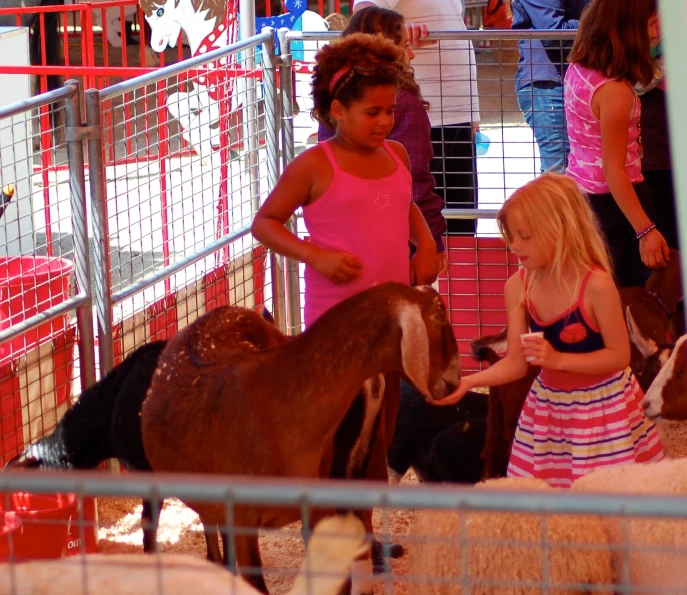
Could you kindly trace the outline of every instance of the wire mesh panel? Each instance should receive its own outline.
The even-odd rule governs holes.
[[[104,213],[109,249],[104,256],[111,285],[116,360],[142,341],[168,338],[212,307],[227,303],[260,308],[271,297],[265,293],[266,254],[247,234],[259,199],[267,193],[268,151],[276,158],[276,146],[266,144],[266,117],[274,126],[275,116],[266,112],[267,96],[274,97],[274,80],[265,82],[258,64],[261,60],[260,42],[271,40],[265,34],[257,42],[250,40],[208,55],[102,91],[98,107],[103,136]]]
[[[86,242],[82,161],[79,175],[79,156],[68,148],[66,123],[78,112],[78,86],[67,87],[34,100],[0,109],[0,173],[2,189],[0,214],[0,373],[2,460],[6,462],[37,438],[52,430],[70,403],[76,351],[77,307],[90,306],[87,270],[88,246]],[[51,151],[52,168],[42,167],[45,151]],[[92,370],[83,370],[87,384],[92,381]],[[91,315],[83,310],[82,324]],[[87,340],[92,348],[92,336],[89,330]],[[69,170],[69,156],[75,169]]]
[[[41,584],[50,584],[52,593],[115,593],[133,592],[160,593],[255,593],[244,581],[263,575],[270,593],[322,594],[339,592],[351,573],[354,583],[376,594],[629,593],[681,594],[685,583],[685,500],[672,494],[684,495],[684,460],[655,465],[626,467],[588,476],[578,490],[558,492],[535,480],[504,479],[472,488],[404,486],[392,489],[376,484],[304,481],[297,483],[265,478],[226,478],[203,476],[138,476],[7,474],[0,477],[0,501],[4,510],[4,540],[0,544],[0,593],[30,593]],[[226,519],[218,528],[230,541],[258,534],[262,565],[234,565],[233,551],[229,553],[229,570],[204,560],[206,549],[199,518],[192,510],[215,504]],[[105,556],[86,555],[77,548],[78,557],[57,560],[69,539],[92,528],[92,524],[70,508],[82,498],[98,495],[100,518],[98,547]],[[141,556],[140,499],[156,502],[166,499],[156,536],[161,556]],[[234,522],[234,511],[244,508],[291,510],[294,522],[281,529],[240,525]],[[373,539],[403,547],[402,555],[371,576],[369,566],[351,564],[352,559],[373,549]],[[53,516],[27,514],[27,507],[36,506],[41,498],[54,504]],[[369,525],[347,511],[375,509]],[[623,489],[621,478],[638,480],[630,489],[635,495],[614,493]],[[661,479],[673,477],[671,494],[661,493]],[[660,485],[645,485],[650,478]]]

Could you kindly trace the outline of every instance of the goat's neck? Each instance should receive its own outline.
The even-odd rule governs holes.
[[[401,370],[400,340],[401,332],[392,315],[377,315],[367,320],[356,319],[349,324],[318,325],[291,340],[288,344],[264,353],[268,361],[260,366],[263,372],[257,383],[271,386],[271,392],[286,396],[278,402],[280,410],[290,409],[293,415],[301,419],[303,426],[314,440],[325,436],[337,428],[365,380],[377,374]]]
[[[679,273],[670,275],[669,271],[665,271],[659,282],[647,285],[646,290],[658,296],[672,314],[676,311],[678,302],[682,296],[682,291]]]

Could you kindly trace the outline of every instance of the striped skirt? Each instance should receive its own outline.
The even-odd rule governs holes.
[[[520,416],[512,448],[507,474],[511,477],[535,477],[543,480],[553,487],[569,487],[573,480],[599,467],[632,463],[656,462],[663,459],[663,450],[655,426],[643,414],[642,405],[643,393],[629,368],[593,385],[575,390],[564,390],[547,386],[542,381],[541,375],[535,379]]]

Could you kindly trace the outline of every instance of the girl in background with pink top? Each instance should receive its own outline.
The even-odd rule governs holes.
[[[397,91],[404,72],[401,60],[403,49],[388,39],[364,34],[353,34],[322,49],[317,55],[313,78],[314,118],[337,130],[333,138],[307,150],[288,165],[275,188],[256,215],[252,227],[253,236],[274,252],[305,263],[305,325],[309,326],[330,307],[373,285],[389,281],[424,284],[432,283],[437,277],[436,244],[420,210],[413,202],[409,157],[401,144],[386,140],[393,125]],[[286,229],[285,224],[300,206],[311,241],[303,241]],[[409,239],[418,249],[408,265]]]
[[[591,206],[598,218],[610,250],[618,286],[644,285],[651,268],[664,267],[669,259],[669,249],[661,232],[656,226],[652,193],[641,172],[642,143],[639,124],[641,108],[634,85],[650,83],[654,75],[654,61],[651,55],[651,45],[658,40],[658,24],[656,0],[592,0],[581,17],[578,35],[569,58],[571,64],[566,73],[564,84],[565,109],[570,146],[569,163],[566,173],[575,180],[588,195]]]

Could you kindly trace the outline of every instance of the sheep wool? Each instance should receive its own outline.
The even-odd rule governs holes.
[[[597,516],[546,515],[523,513],[469,512],[461,511],[423,511],[418,514],[411,530],[409,542],[410,574],[413,578],[412,593],[421,595],[537,595],[544,592],[559,595],[580,595],[588,593],[607,593],[612,581],[611,555],[603,525]],[[472,489],[527,491],[553,490],[544,481],[528,478],[501,478],[477,485]],[[543,555],[542,535],[546,535],[547,555]],[[462,547],[465,539],[469,542],[466,554]]]
[[[633,592],[671,594],[684,594],[687,590],[687,519],[666,519],[642,517],[622,518],[618,516],[602,517],[613,554],[614,581],[619,585],[629,584]],[[634,464],[602,468],[578,479],[571,486],[572,490],[590,492],[662,495],[667,496],[687,496],[687,459],[677,459],[648,464]]]

